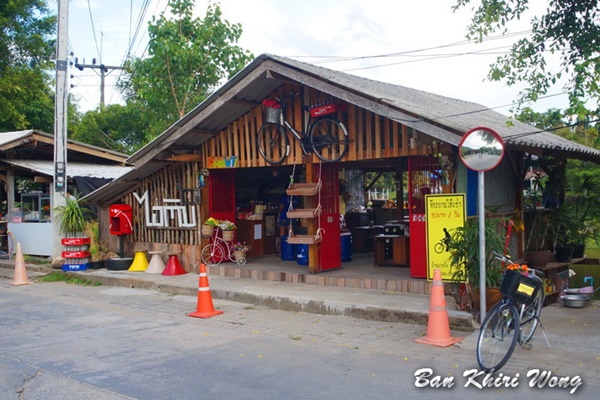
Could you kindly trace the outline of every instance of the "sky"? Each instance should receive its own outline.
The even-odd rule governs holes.
[[[509,35],[496,37],[481,44],[469,43],[464,36],[473,11],[469,8],[452,11],[453,0],[221,0],[223,19],[242,25],[243,33],[238,45],[249,50],[256,56],[266,53],[287,57],[360,76],[481,104],[507,115],[522,86],[507,87],[503,82],[490,82],[485,79],[491,63],[499,56],[507,52],[511,43],[527,33],[529,26],[527,18],[510,27]],[[146,21],[166,10],[167,0],[69,0],[69,49],[81,64],[92,64],[93,58],[107,66],[120,66],[128,53],[142,57],[147,46]],[[87,68],[82,71],[71,67],[70,92],[79,98],[81,111],[97,108],[100,102],[100,78],[98,69]],[[534,110],[542,112],[550,108],[566,108],[568,96],[560,94],[559,86],[548,93],[552,95],[531,105]],[[121,71],[110,69],[105,80],[105,104],[123,103],[114,85]],[[202,17],[205,13],[208,0],[196,0],[195,14]],[[532,0],[533,5],[542,10],[548,2],[541,0]],[[146,2],[146,14],[140,18],[140,8]],[[57,0],[50,0],[50,5],[56,7]],[[141,30],[136,34],[135,26],[140,24]]]

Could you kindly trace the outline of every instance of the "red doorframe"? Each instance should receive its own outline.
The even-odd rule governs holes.
[[[427,278],[427,243],[426,226],[425,203],[425,195],[436,192],[441,193],[441,181],[438,179],[432,179],[441,168],[439,159],[435,157],[421,156],[408,157],[408,191],[409,213],[410,245],[410,276],[416,278]]]
[[[235,223],[236,219],[235,181],[235,169],[214,169],[210,171],[209,182],[209,215],[206,217],[212,217],[219,220],[228,220]],[[228,254],[224,257],[229,260]]]
[[[322,212],[319,218],[320,227],[325,231],[322,234],[322,241],[317,245],[319,250],[319,266],[318,271],[321,272],[341,268],[341,249],[339,195],[338,163],[327,163],[325,164],[320,164],[322,186],[319,195]],[[319,178],[319,168],[315,168],[314,178],[315,183]]]

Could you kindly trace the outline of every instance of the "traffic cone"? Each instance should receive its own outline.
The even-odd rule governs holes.
[[[142,272],[146,271],[147,267],[148,267],[149,263],[145,254],[145,251],[136,251],[135,254],[134,259],[131,265],[128,270],[128,271],[135,272]]]
[[[214,309],[212,298],[210,291],[206,269],[204,263],[200,263],[199,283],[198,296],[197,307],[197,311],[188,315],[192,317],[203,318],[207,318],[224,313],[222,311]]]
[[[441,270],[437,267],[434,271],[434,277],[430,305],[427,333],[425,337],[415,339],[415,343],[428,344],[440,347],[448,347],[464,339],[451,337],[448,317],[441,274]]]
[[[24,259],[20,242],[16,244],[17,250],[15,261],[15,268],[13,280],[10,284],[14,286],[21,285],[31,284],[32,282],[28,280],[27,275]]]
[[[180,262],[178,257],[178,253],[168,253],[168,259],[166,267],[162,273],[163,276],[173,276],[178,275],[187,274],[187,272],[182,266]]]

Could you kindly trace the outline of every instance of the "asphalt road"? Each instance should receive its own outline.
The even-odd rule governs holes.
[[[474,396],[481,399],[525,396],[529,399],[565,399],[573,389],[575,397],[594,398],[599,388],[596,370],[581,368],[560,371],[571,375],[562,387],[558,387],[530,388],[527,372],[537,368],[543,372],[546,366],[533,361],[526,350],[518,349],[501,374],[515,387],[495,387],[479,389],[484,377],[479,375],[470,382],[464,374],[476,368],[474,350],[476,335],[466,333],[463,342],[446,349],[414,343],[414,339],[426,334],[426,326],[363,320],[340,316],[329,316],[276,310],[221,300],[213,302],[224,314],[207,319],[190,318],[187,314],[196,310],[196,298],[131,288],[87,287],[62,283],[41,283],[12,287],[7,279],[0,279],[0,399],[58,399],[178,399],[416,399],[428,398],[461,399]],[[438,388],[416,387],[415,373],[422,368],[431,368],[439,378],[427,377],[426,369],[419,381],[423,386],[444,385]],[[539,354],[545,345],[541,337],[530,354]],[[578,374],[584,385],[576,386]]]

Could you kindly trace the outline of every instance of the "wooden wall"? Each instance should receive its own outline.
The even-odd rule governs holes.
[[[344,104],[346,110],[338,111],[337,116],[344,124],[348,130],[350,141],[348,152],[341,162],[398,157],[413,155],[424,155],[437,153],[438,149],[430,145],[421,145],[415,148],[410,147],[411,128],[353,105]],[[218,135],[208,141],[200,150],[205,165],[209,157],[221,157],[238,156],[238,167],[257,167],[270,165],[260,156],[256,144],[256,135],[264,121],[263,109],[262,105],[256,107],[247,114],[235,121]],[[286,119],[297,131],[303,131],[302,99],[298,96],[286,101],[287,107]],[[319,163],[318,158],[313,155],[307,160],[300,161],[302,153],[299,143],[288,133],[290,140],[291,148],[290,155],[284,163],[290,165],[295,163]],[[334,99],[324,94],[311,89],[305,96],[305,104],[316,104],[331,101],[342,104],[338,99]],[[300,92],[300,85],[285,84],[282,93]],[[424,133],[419,132],[419,137],[426,137]],[[279,95],[274,93],[274,97]]]

